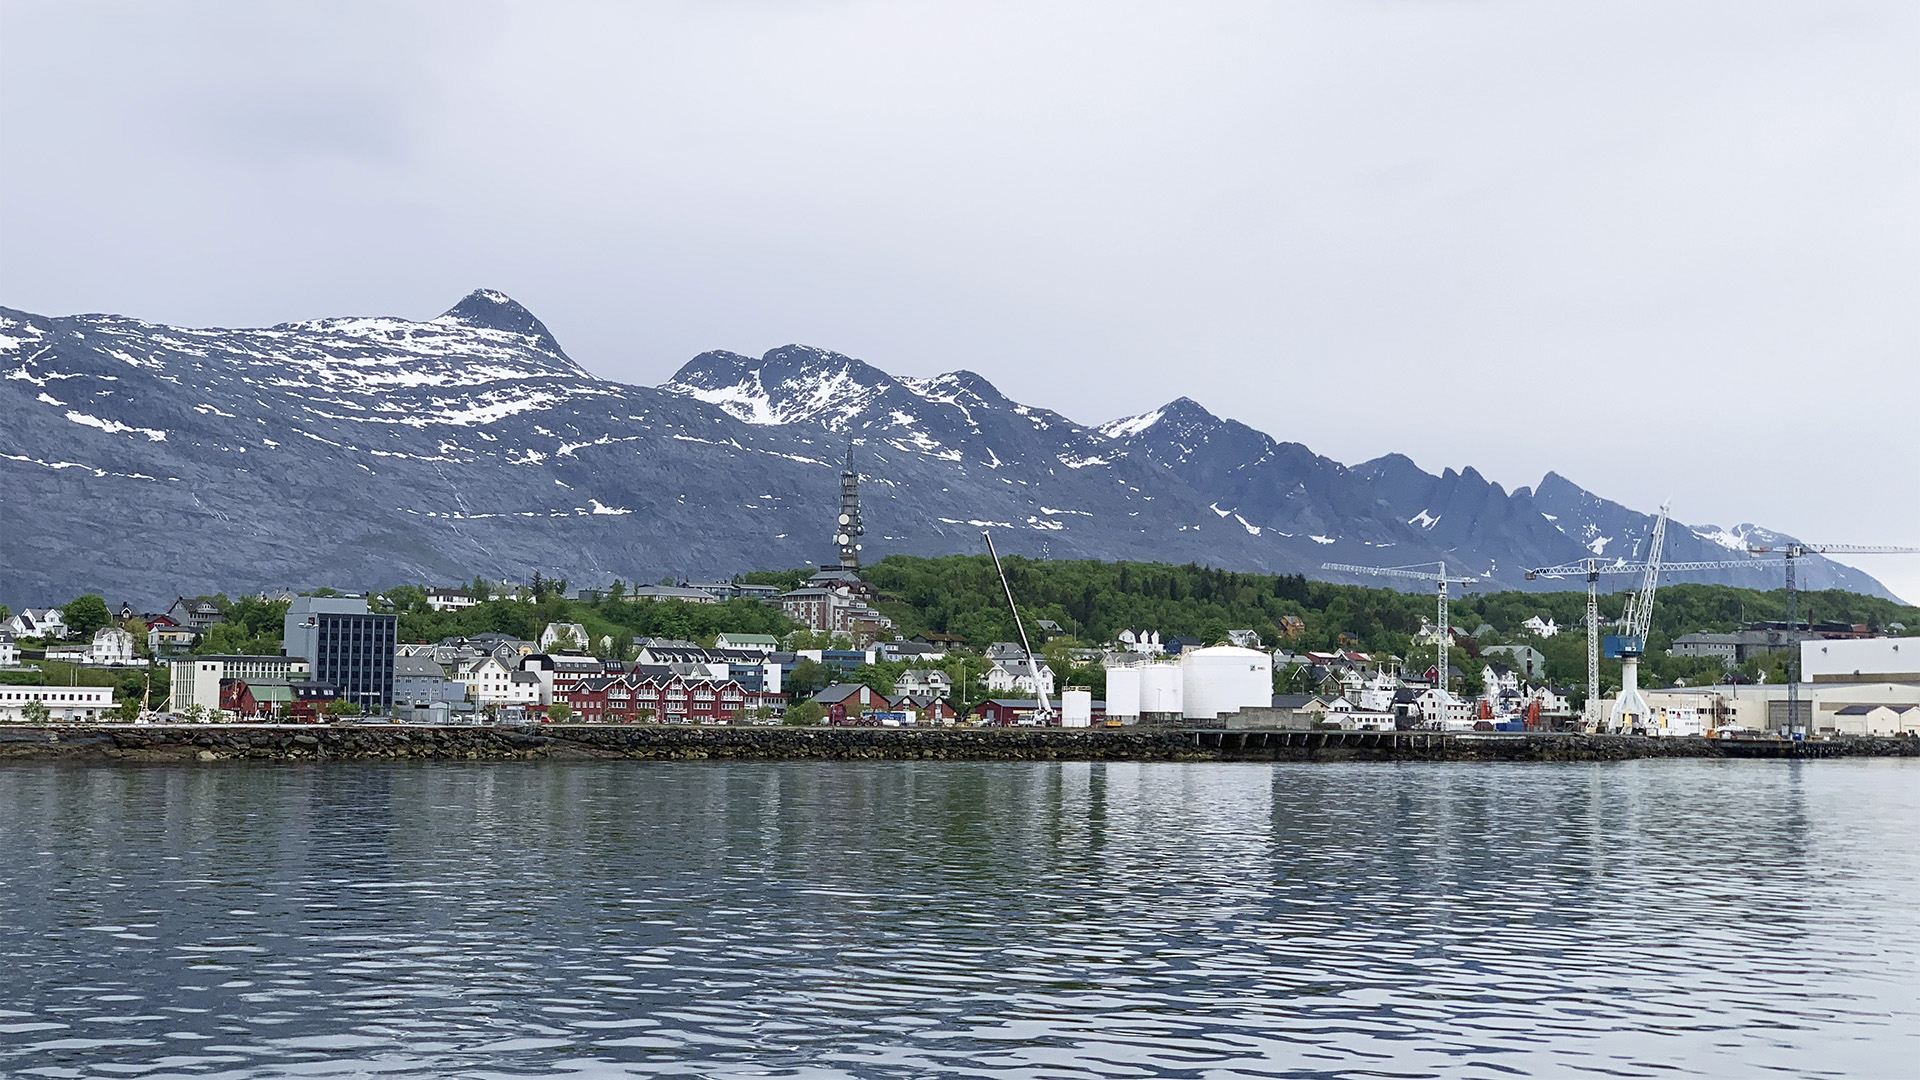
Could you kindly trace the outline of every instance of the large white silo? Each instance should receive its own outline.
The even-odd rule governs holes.
[[[1139,666],[1130,663],[1122,664],[1110,664],[1106,666],[1106,696],[1108,717],[1130,723],[1137,722],[1140,712],[1140,693]]]
[[[1061,726],[1068,728],[1084,728],[1091,726],[1091,715],[1092,693],[1088,687],[1067,687],[1062,694],[1062,703]]]
[[[1263,651],[1226,645],[1184,650],[1179,664],[1184,693],[1184,715],[1189,720],[1210,720],[1245,708],[1270,706],[1272,702],[1272,657]]]
[[[1181,666],[1169,663],[1149,663],[1139,666],[1139,712],[1144,717],[1162,715],[1170,719],[1178,717],[1183,711],[1183,683]]]

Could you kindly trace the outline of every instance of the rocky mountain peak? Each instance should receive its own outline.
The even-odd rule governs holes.
[[[527,309],[504,293],[488,289],[476,289],[433,321],[444,324],[451,323],[476,328],[508,332],[533,338],[543,350],[559,355],[565,355],[557,341],[545,325]]]

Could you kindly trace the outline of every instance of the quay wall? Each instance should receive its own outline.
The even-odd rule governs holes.
[[[1920,757],[1920,739],[1860,738],[1807,742],[1562,734],[1461,734],[1169,729],[944,729],[736,727],[669,725],[541,725],[537,727],[436,727],[367,724],[289,726],[185,725],[0,726],[0,760],[158,761],[593,760],[977,760],[1172,761],[1611,761],[1659,757],[1805,759],[1874,756]]]

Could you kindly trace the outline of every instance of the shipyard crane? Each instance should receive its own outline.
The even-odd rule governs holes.
[[[1437,582],[1437,615],[1436,632],[1438,643],[1436,674],[1436,686],[1445,694],[1449,692],[1447,655],[1450,642],[1450,627],[1448,611],[1448,585],[1450,581],[1465,584],[1477,582],[1479,578],[1471,575],[1449,576],[1444,561],[1436,564],[1418,564],[1394,567],[1373,567],[1334,563],[1323,563],[1320,569],[1353,574],[1409,578]],[[1438,572],[1422,569],[1426,565],[1437,565]]]
[[[1040,675],[1040,667],[1032,650],[1027,632],[1020,618],[1008,580],[989,531],[982,531],[1004,590],[1027,661],[1029,675],[1033,679],[1037,706],[1034,716],[1035,721],[1042,725],[1050,725],[1053,720],[1053,712],[1045,686]]]
[[[1620,623],[1628,632],[1615,638],[1613,652],[1622,662],[1622,689],[1608,720],[1617,731],[1633,723],[1632,716],[1645,717],[1647,707],[1637,688],[1637,664],[1644,652],[1646,638],[1650,630],[1653,601],[1660,573],[1730,569],[1771,564],[1754,558],[1664,563],[1662,556],[1670,507],[1664,505],[1657,516],[1646,563],[1631,564],[1621,560],[1608,564],[1595,557],[1577,563],[1531,569],[1525,575],[1528,580],[1585,575],[1588,584],[1587,615],[1588,692],[1586,709],[1589,722],[1598,722],[1600,644],[1597,583],[1601,575],[1640,575],[1641,588],[1630,597]]]
[[[1777,546],[1751,546],[1747,549],[1754,555],[1777,553],[1783,557],[1785,564],[1785,601],[1788,666],[1787,674],[1788,688],[1787,736],[1791,739],[1797,734],[1811,734],[1810,728],[1806,733],[1799,733],[1800,715],[1799,652],[1797,645],[1797,590],[1796,559],[1812,554],[1920,554],[1920,547],[1844,544],[1811,544],[1790,542]]]

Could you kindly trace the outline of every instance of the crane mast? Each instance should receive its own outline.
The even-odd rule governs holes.
[[[1323,563],[1321,569],[1353,574],[1398,577],[1437,582],[1437,650],[1436,685],[1444,693],[1448,692],[1448,651],[1450,643],[1449,600],[1448,582],[1469,583],[1477,581],[1477,577],[1469,575],[1449,577],[1445,562],[1436,563],[1437,572],[1421,569],[1424,564],[1394,567],[1375,567],[1336,563]]]
[[[1029,637],[1019,616],[1011,589],[990,533],[982,531],[1001,583],[1019,634],[1035,689],[1037,707],[1034,719],[1043,724],[1050,724],[1053,716],[1049,698],[1039,673],[1040,669],[1030,644]]]

